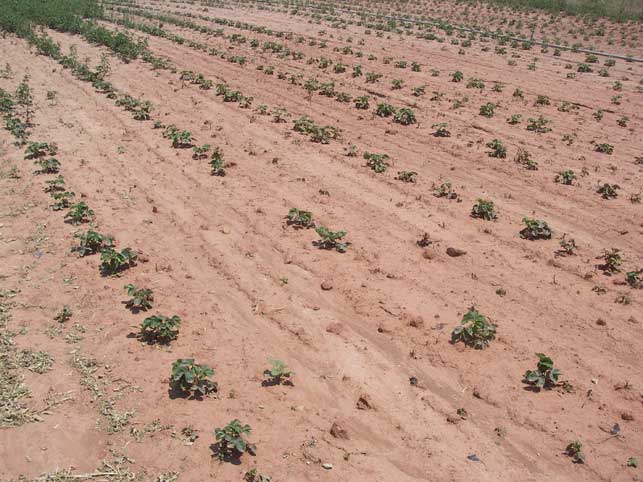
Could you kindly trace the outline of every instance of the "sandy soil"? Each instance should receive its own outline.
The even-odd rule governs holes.
[[[80,258],[70,251],[78,228],[65,223],[43,190],[45,175],[37,176],[7,131],[0,132],[2,304],[9,307],[16,347],[49,352],[55,358],[52,371],[39,375],[20,369],[32,396],[24,403],[38,411],[49,397],[70,398],[40,415],[40,421],[0,430],[0,478],[9,481],[69,468],[75,474],[116,471],[100,464],[124,456],[116,466],[151,481],[175,471],[181,481],[238,481],[252,467],[276,481],[327,480],[392,481],[536,481],[639,480],[642,469],[625,466],[629,457],[643,458],[641,410],[642,291],[622,284],[625,272],[643,268],[643,220],[641,204],[629,200],[643,189],[643,167],[634,160],[643,154],[640,82],[643,66],[618,62],[607,79],[593,73],[565,79],[567,61],[582,62],[582,55],[523,54],[514,68],[492,50],[459,55],[457,46],[408,39],[367,37],[357,26],[329,38],[326,52],[303,43],[297,46],[308,58],[324,55],[350,66],[344,75],[236,45],[229,54],[249,57],[245,67],[150,35],[150,52],[169,58],[179,70],[193,70],[255,98],[252,105],[283,106],[294,116],[281,124],[181,81],[170,71],[154,71],[140,60],[126,64],[111,56],[110,81],[121,90],[154,103],[153,118],[192,131],[198,142],[220,147],[231,166],[224,177],[211,176],[207,161],[191,159],[191,150],[173,149],[151,122],[139,122],[52,60],[31,52],[25,42],[7,36],[0,45],[16,75],[0,82],[10,92],[25,73],[30,75],[37,105],[32,140],[57,142],[66,184],[96,212],[94,228],[143,253],[142,261],[118,277],[100,277],[98,256]],[[356,109],[277,79],[279,70],[335,81],[337,90],[413,108],[420,124],[406,127]],[[172,361],[189,357],[213,367],[219,392],[200,401],[172,397],[167,388]],[[251,425],[257,456],[243,455],[239,465],[219,462],[212,450],[215,429],[235,418]],[[498,325],[498,336],[485,351],[450,343],[451,332],[471,305]],[[349,250],[344,254],[317,249],[315,231],[289,228],[283,219],[291,207],[311,210],[319,224],[348,231]],[[179,337],[167,347],[143,344],[134,336],[143,318],[154,312],[183,319]],[[536,367],[535,351],[549,354],[573,388],[530,392],[522,381],[525,371]],[[317,35],[328,26],[310,26],[293,17],[268,11],[243,12],[244,21],[305,35]],[[292,130],[292,119],[305,114],[342,130],[342,140],[318,145]],[[123,306],[127,282],[154,289],[155,309],[134,315]],[[283,359],[294,372],[293,385],[261,386],[269,358]],[[528,241],[518,237],[524,215],[546,220],[555,233],[551,240]],[[332,52],[340,37],[366,40],[361,49],[378,57],[374,62]],[[104,50],[67,35],[50,32],[65,50],[72,44],[95,65]],[[623,250],[622,272],[605,276],[596,257],[611,247]],[[394,165],[379,175],[364,166],[363,151],[389,154]],[[471,218],[471,207],[480,196],[496,202],[496,222]],[[166,25],[167,30],[221,49],[229,49],[229,41]],[[450,179],[462,202],[434,197],[432,185]],[[587,463],[575,465],[564,452],[569,441],[582,440]],[[553,131],[539,135],[526,130],[528,117],[551,118]],[[352,64],[384,75],[377,85],[349,76]],[[382,64],[383,56],[421,62],[421,73]],[[488,157],[486,142],[501,138],[509,150],[506,160]],[[521,146],[540,164],[531,172],[512,161]],[[556,256],[563,233],[577,241],[576,256]],[[617,199],[605,200],[595,190],[604,181],[621,186]],[[554,183],[555,174],[571,168],[580,176],[573,187]],[[402,183],[394,178],[400,170],[417,171],[417,183]],[[493,118],[480,117],[477,110],[486,102],[499,103]],[[433,137],[435,122],[449,122],[450,138]],[[238,19],[241,13],[209,7],[207,15]],[[181,430],[190,425],[200,435],[192,445],[185,444]],[[52,319],[67,304],[74,316],[62,325]],[[614,155],[596,153],[593,142],[614,144]],[[225,34],[239,33],[265,41],[273,38],[225,26]],[[485,90],[465,88],[472,76],[485,80]],[[427,96],[413,97],[409,88],[426,84]],[[556,110],[563,100],[579,104],[569,113]],[[407,81],[402,91],[389,90],[394,77]],[[552,105],[535,106],[536,95],[549,95]],[[256,70],[257,65],[275,65],[273,77]],[[455,69],[466,75],[462,84],[449,81]],[[433,242],[428,248],[415,245],[425,232]],[[507,116],[522,113],[522,124],[508,125]],[[343,155],[349,144],[358,147],[358,158]],[[452,109],[453,99],[469,97],[464,107]],[[461,257],[447,256],[447,247],[466,251]],[[533,56],[539,57],[537,71],[526,70]],[[57,102],[46,101],[46,91],[57,91]],[[502,92],[491,91],[494,80],[505,84]],[[600,123],[591,116],[598,109],[606,110]],[[524,90],[524,101],[511,96],[516,88]],[[628,128],[615,124],[621,116],[629,117]],[[611,90],[617,78],[624,84],[621,92]],[[615,94],[623,95],[620,106],[609,102]],[[430,101],[433,91],[444,93],[442,100]],[[371,408],[357,403],[365,395]],[[8,175],[14,165],[20,177]],[[332,431],[334,422],[346,431]]]

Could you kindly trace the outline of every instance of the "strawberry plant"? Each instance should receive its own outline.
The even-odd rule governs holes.
[[[506,158],[507,150],[503,143],[498,139],[494,139],[485,145],[492,150],[488,152],[489,157],[502,158]]]
[[[367,166],[371,168],[374,172],[378,173],[382,173],[386,171],[389,165],[388,162],[390,158],[387,154],[379,154],[364,152],[363,156],[367,161]]]
[[[91,230],[89,230],[85,233],[75,233],[73,237],[79,240],[79,245],[72,248],[72,251],[78,253],[80,257],[82,257],[95,254],[105,249],[112,248],[114,247],[114,241],[113,237],[101,234]]]
[[[472,208],[471,217],[480,218],[488,221],[497,219],[497,214],[495,211],[495,204],[491,201],[479,198]]]
[[[61,165],[57,159],[52,157],[48,159],[39,159],[36,163],[41,167],[35,174],[55,174],[59,172]]]
[[[618,196],[617,190],[621,189],[619,185],[615,184],[605,183],[597,188],[597,193],[601,194],[603,199],[612,199]]]
[[[59,192],[52,192],[51,195],[55,202],[52,206],[53,211],[57,211],[67,209],[71,206],[74,196],[75,198],[75,193],[67,191]]]
[[[521,165],[528,170],[538,170],[538,163],[532,159],[528,151],[523,148],[519,148],[517,153],[513,161]]]
[[[170,383],[171,387],[189,396],[195,397],[204,395],[217,390],[217,384],[208,378],[214,375],[213,369],[206,365],[200,365],[196,363],[194,359],[177,359],[172,365],[172,371],[170,379]]]
[[[418,173],[414,171],[398,171],[398,175],[397,175],[396,179],[407,183],[415,183],[416,181],[417,175]]]
[[[601,144],[597,144],[595,149],[597,152],[606,154],[610,155],[612,154],[614,150],[614,146],[610,144],[606,143],[599,143]]]
[[[403,88],[404,82],[402,79],[393,79],[392,82],[392,90],[399,90]]]
[[[414,113],[411,109],[407,108],[401,108],[394,114],[393,121],[402,125],[409,125],[417,123]]]
[[[70,223],[73,225],[77,225],[89,222],[93,217],[95,213],[89,207],[86,203],[82,201],[69,207],[69,210],[65,216],[65,221]]]
[[[360,96],[354,99],[355,107],[358,109],[365,110],[369,108],[369,96],[363,95],[365,96]]]
[[[133,284],[127,284],[124,288],[128,296],[132,297],[125,302],[125,306],[133,312],[146,311],[152,308],[152,303],[154,300],[152,289],[140,288]]]
[[[287,380],[294,374],[289,369],[285,363],[279,360],[273,359],[268,359],[269,363],[272,365],[270,369],[266,370],[264,373],[268,378],[267,383],[271,385],[278,385],[282,383],[286,377]]]
[[[73,313],[70,307],[66,305],[64,305],[62,310],[55,315],[54,317],[54,321],[56,321],[60,323],[64,323],[70,320],[73,314]]]
[[[473,78],[468,81],[468,82],[466,86],[468,88],[476,88],[481,89],[481,90],[485,88],[485,85],[483,80],[477,78]]]
[[[370,72],[366,74],[366,83],[374,83],[379,81],[379,80],[382,76],[382,74],[373,72]]]
[[[636,271],[630,271],[626,273],[626,280],[627,284],[634,288],[639,289],[643,289],[643,268]]]
[[[544,95],[538,95],[536,100],[534,103],[535,106],[544,106],[549,105],[551,104],[550,99],[548,96]]]
[[[572,238],[567,238],[565,233],[560,241],[559,245],[561,249],[558,252],[558,254],[567,256],[574,255],[577,247],[575,240]]]
[[[29,142],[25,150],[25,154],[24,158],[27,160],[33,159],[37,159],[48,155],[53,157],[57,152],[57,146],[55,143],[51,143]]]
[[[548,225],[545,221],[525,217],[522,222],[527,226],[520,231],[520,237],[524,239],[532,240],[545,239],[550,239],[552,235],[552,232]]]
[[[529,125],[527,126],[527,130],[532,131],[538,133],[546,133],[551,131],[552,129],[548,126],[551,121],[547,119],[540,115],[537,119],[533,118],[529,118]]]
[[[107,247],[101,251],[101,261],[100,270],[103,275],[114,275],[135,265],[138,256],[137,253],[130,248],[125,248],[119,252],[110,247]]]
[[[481,314],[472,307],[463,317],[459,325],[452,331],[452,344],[461,341],[466,345],[471,346],[476,349],[482,349],[488,346],[489,342],[495,338],[497,325],[487,322],[486,317]]]
[[[480,112],[479,110],[480,115],[490,118],[491,117],[493,117],[496,106],[496,104],[492,103],[486,103],[480,107]]]
[[[216,450],[219,460],[234,460],[239,458],[243,453],[247,452],[254,456],[257,447],[248,443],[244,436],[251,434],[251,427],[248,425],[242,425],[239,420],[235,419],[222,428],[216,428],[214,432],[218,445]]]
[[[332,250],[334,249],[341,253],[346,252],[348,244],[339,241],[346,236],[347,232],[345,231],[340,231],[334,232],[323,226],[317,226],[316,231],[321,239],[315,244],[322,249]]]
[[[175,315],[175,316],[170,317],[158,315],[154,315],[145,319],[142,323],[140,329],[141,338],[151,343],[157,342],[160,343],[168,343],[176,338],[178,335],[180,324],[180,317]]]
[[[201,146],[196,146],[192,147],[193,154],[192,157],[193,159],[198,160],[207,158],[207,154],[210,150],[211,149],[211,145],[207,144],[205,144]]]
[[[448,129],[448,123],[444,122],[440,122],[442,123],[436,123],[432,125],[432,128],[435,128],[436,130],[433,135],[436,137],[450,137],[451,133]]]
[[[526,383],[534,386],[536,390],[540,390],[544,388],[550,388],[556,386],[561,373],[559,369],[554,368],[554,363],[552,359],[541,353],[536,353],[536,355],[539,359],[536,370],[527,370],[524,377],[525,384]]]
[[[555,182],[560,183],[566,185],[572,185],[574,180],[576,179],[576,176],[573,170],[563,170],[565,171],[560,171],[555,177]]]
[[[215,176],[225,176],[226,173],[225,168],[225,164],[223,154],[218,147],[213,150],[211,157],[210,163],[211,169],[211,174]]]
[[[567,445],[565,453],[572,458],[573,463],[584,464],[585,462],[585,455],[582,449],[582,443],[577,440],[571,442]]]
[[[450,181],[445,181],[439,187],[433,186],[434,192],[434,196],[439,197],[444,197],[452,200],[458,198],[458,194],[453,190],[452,185]]]
[[[412,95],[416,97],[419,97],[425,95],[426,91],[424,86],[419,86],[412,88]]]
[[[306,211],[295,208],[291,208],[286,216],[288,225],[293,226],[297,228],[309,228],[314,227],[313,215],[310,211]]]
[[[452,74],[452,82],[460,82],[463,80],[464,76],[462,72],[461,71],[457,71]]]
[[[188,148],[192,146],[192,140],[193,142],[192,134],[188,131],[176,131],[169,136],[172,142],[172,147],[177,148]]]
[[[392,105],[384,103],[381,103],[377,105],[376,113],[377,116],[382,117],[388,117],[395,114],[396,110]]]
[[[258,472],[256,468],[253,468],[245,473],[243,481],[246,482],[271,482],[271,477],[263,475]]]
[[[52,193],[60,192],[65,190],[65,180],[62,175],[58,175],[55,179],[44,181],[47,186],[44,190],[45,192]]]
[[[610,251],[604,250],[601,258],[605,262],[599,267],[607,274],[612,274],[620,271],[620,267],[623,261],[620,250],[613,247]]]

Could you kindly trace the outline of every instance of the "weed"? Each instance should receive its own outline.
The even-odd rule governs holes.
[[[482,349],[488,346],[489,342],[495,338],[497,325],[487,322],[487,318],[472,307],[463,317],[459,325],[452,331],[452,342],[455,343],[461,341],[467,345],[478,349]]]
[[[171,386],[186,394],[193,396],[205,395],[217,389],[216,383],[208,379],[214,375],[214,371],[209,366],[196,364],[194,359],[177,359],[172,365],[172,371],[170,379]]]
[[[342,253],[346,252],[348,244],[339,241],[346,236],[347,232],[345,231],[338,231],[334,232],[323,226],[317,226],[316,231],[321,239],[315,244],[322,249],[332,250],[334,249],[339,252]]]
[[[537,390],[545,388],[550,388],[556,386],[558,382],[558,379],[561,373],[559,369],[554,368],[554,363],[552,359],[541,353],[536,353],[536,355],[539,359],[536,370],[530,370],[526,371],[524,378],[525,383],[535,386]]]
[[[178,335],[181,320],[179,316],[174,316],[170,317],[158,315],[155,315],[145,318],[140,327],[140,332],[141,338],[150,342],[167,343],[175,339]]]
[[[497,219],[497,214],[495,210],[495,206],[493,202],[485,199],[478,198],[476,204],[472,207],[471,216],[475,218],[480,218],[489,221]]]
[[[545,221],[523,217],[523,223],[527,226],[520,231],[520,237],[524,239],[532,240],[545,239],[550,239],[552,235],[552,232],[548,225]]]

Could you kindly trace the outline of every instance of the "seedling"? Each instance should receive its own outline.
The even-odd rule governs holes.
[[[558,254],[567,256],[574,255],[577,247],[575,240],[572,238],[566,238],[566,234],[565,233],[558,244],[561,248],[558,253]]]
[[[433,133],[435,137],[450,137],[451,133],[448,129],[448,123],[444,122],[440,123],[432,124],[432,128],[434,128],[437,130]]]
[[[399,171],[397,176],[396,179],[401,181],[404,182],[411,183],[415,183],[416,181],[417,175],[418,173],[414,171]]]
[[[497,219],[497,214],[495,211],[495,204],[491,201],[480,198],[478,198],[476,204],[472,207],[471,216],[476,218],[480,218],[489,221]]]
[[[576,440],[569,443],[566,448],[566,454],[571,457],[574,463],[583,464],[585,463],[585,455],[582,449],[582,442]]]
[[[89,207],[86,203],[82,201],[78,203],[71,206],[69,210],[65,216],[65,220],[73,225],[77,225],[88,222],[92,219],[95,213]]]
[[[68,305],[64,305],[62,310],[55,315],[54,320],[60,323],[64,323],[70,320],[73,314],[72,310],[71,309]]]
[[[605,183],[597,188],[597,193],[601,194],[603,199],[612,199],[618,196],[617,190],[621,189],[619,185],[615,184]]]
[[[293,373],[289,369],[285,363],[279,360],[273,359],[268,359],[269,363],[271,364],[271,368],[265,371],[264,374],[269,377],[268,383],[272,385],[278,385],[282,383],[284,378],[290,378]]]
[[[286,216],[288,225],[293,226],[297,228],[309,228],[314,227],[313,214],[309,211],[300,210],[296,208],[291,208]]]
[[[394,114],[393,121],[402,125],[409,125],[418,123],[412,110],[408,108],[401,108]]]
[[[439,197],[444,197],[452,200],[458,198],[458,194],[453,190],[451,181],[444,181],[440,186],[436,187],[434,185],[434,196]]]
[[[613,248],[610,250],[605,250],[600,258],[605,262],[599,267],[607,274],[612,274],[620,271],[620,267],[623,262],[620,249]]]
[[[142,323],[140,329],[141,338],[147,340],[152,343],[156,342],[165,343],[175,339],[178,335],[180,324],[180,317],[176,315],[171,317],[158,315],[154,315],[145,319]]]
[[[458,326],[452,331],[452,343],[462,341],[466,345],[471,346],[476,349],[483,349],[488,346],[489,342],[495,338],[497,325],[487,322],[486,317],[481,314],[472,307],[464,316]]]
[[[524,239],[532,240],[545,239],[550,239],[552,235],[552,232],[548,225],[545,221],[523,217],[523,223],[527,226],[520,231],[520,237]]]
[[[133,297],[124,303],[126,307],[134,312],[141,311],[139,310],[146,311],[152,308],[152,303],[154,300],[152,289],[140,288],[133,284],[127,284],[124,288],[128,296]]]
[[[125,248],[120,252],[115,250],[111,248],[106,248],[101,251],[101,262],[100,269],[103,275],[114,275],[135,265],[138,256],[137,253],[130,248]]]
[[[485,145],[492,150],[488,153],[490,157],[501,158],[506,158],[507,150],[503,143],[498,139],[494,139]]]
[[[85,233],[75,233],[73,237],[79,240],[79,245],[72,248],[72,251],[79,253],[79,256],[82,257],[95,254],[105,249],[114,247],[114,240],[112,236],[103,235],[91,230],[90,230]]]
[[[532,385],[538,390],[545,388],[550,388],[556,386],[561,373],[559,369],[554,368],[554,364],[552,359],[541,353],[535,353],[539,360],[536,370],[528,370],[525,374],[525,383]]]
[[[371,168],[374,172],[378,173],[382,173],[386,171],[389,165],[388,160],[391,158],[386,154],[379,154],[364,152],[363,156],[367,161],[366,165]]]
[[[334,249],[341,253],[347,252],[348,243],[343,243],[339,241],[346,236],[347,232],[345,231],[340,231],[334,232],[323,226],[318,226],[316,229],[317,234],[322,238],[317,242],[317,246],[318,246],[322,249],[332,250]]]
[[[248,443],[244,436],[250,435],[252,428],[248,425],[242,425],[238,419],[234,419],[223,428],[216,428],[214,432],[218,442],[217,455],[220,460],[238,459],[243,453],[247,452],[254,456],[256,450],[255,446]]]
[[[177,359],[172,365],[172,371],[170,379],[170,385],[181,392],[193,397],[197,396],[201,396],[217,390],[217,384],[208,378],[214,375],[213,369],[206,365],[200,365],[196,363],[194,359]]]
[[[39,174],[54,174],[58,173],[61,166],[60,162],[56,158],[52,158],[46,159],[41,159],[35,162],[41,167],[36,173]]]
[[[565,171],[560,171],[555,177],[555,182],[560,183],[566,185],[572,185],[574,180],[577,178],[573,170],[563,170]]]

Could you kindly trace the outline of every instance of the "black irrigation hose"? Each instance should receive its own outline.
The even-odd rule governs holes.
[[[376,14],[371,13],[357,12],[351,9],[346,9],[337,7],[333,7],[334,10],[338,10],[342,12],[373,17],[399,21],[401,22],[443,27],[445,23],[408,19],[399,17]],[[631,62],[638,62],[643,63],[643,58],[641,58],[585,49],[576,48],[572,51],[600,56],[619,59]],[[522,38],[500,35],[503,39],[522,42],[528,42],[531,44],[544,46],[564,50],[572,50],[570,47],[557,45],[537,40],[529,40]],[[476,30],[472,28],[449,25],[453,28],[458,30],[480,34],[493,34],[492,32]],[[265,3],[272,4],[279,3],[268,0],[252,0],[257,3]],[[306,7],[310,8],[310,4]],[[315,8],[322,8],[320,7],[312,7]]]

